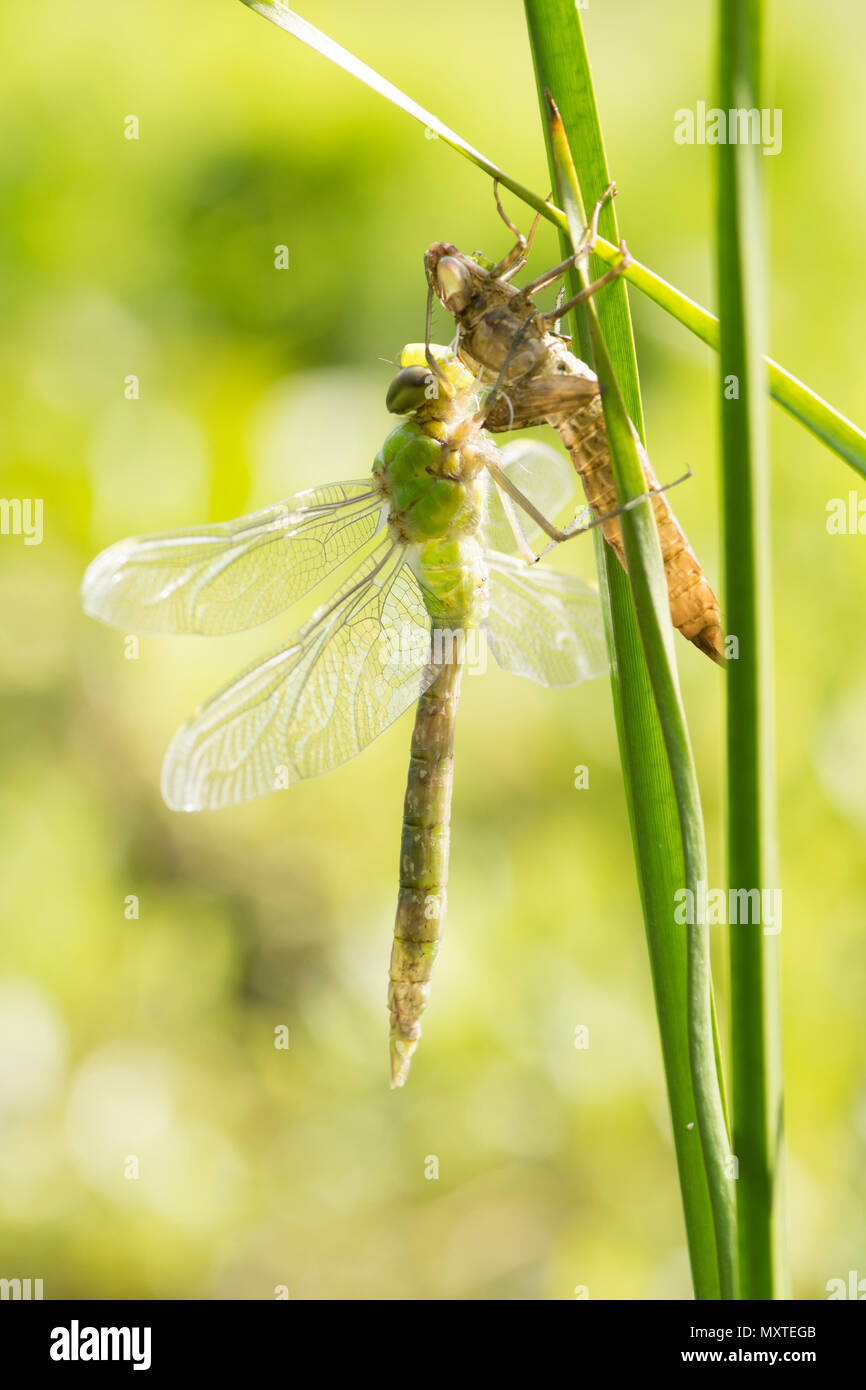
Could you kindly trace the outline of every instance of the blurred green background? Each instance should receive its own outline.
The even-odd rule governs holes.
[[[170,813],[158,797],[161,753],[193,706],[292,628],[292,617],[240,638],[142,640],[139,660],[126,660],[123,635],[82,618],[77,589],[87,560],[120,536],[230,517],[319,481],[363,476],[386,430],[387,360],[423,333],[423,249],[436,238],[499,256],[508,244],[486,179],[411,121],[233,0],[84,0],[77,5],[4,5],[0,231],[3,319],[2,496],[44,498],[44,543],[0,536],[2,831],[0,835],[0,1276],[42,1277],[49,1297],[271,1298],[281,1284],[296,1298],[529,1299],[690,1297],[690,1283],[643,934],[607,682],[553,693],[493,670],[465,681],[459,724],[449,921],[423,1038],[405,1094],[388,1091],[385,992],[410,715],[342,771],[238,810],[188,817]],[[863,630],[864,538],[827,535],[825,504],[858,486],[857,476],[773,408],[775,600],[791,1241],[795,1297],[824,1298],[827,1279],[866,1274],[866,1078],[863,1020],[866,955],[866,637]],[[815,7],[793,0],[772,41],[784,151],[765,165],[771,204],[772,352],[863,425],[862,319],[866,193],[862,172],[864,10],[852,0]],[[585,19],[623,232],[635,254],[700,301],[711,304],[712,150],[673,143],[673,111],[711,97],[712,6],[685,0],[659,7],[624,1],[590,6]],[[540,193],[548,180],[520,4],[305,1],[301,11]],[[662,480],[694,468],[675,506],[712,579],[718,580],[716,361],[683,330],[633,295],[651,455]],[[682,642],[677,646],[707,811],[712,883],[724,883],[720,802],[720,673]],[[550,229],[541,228],[534,266],[558,260]],[[591,544],[556,560],[592,576]],[[589,765],[590,789],[574,790],[575,765]],[[290,247],[290,270],[273,269],[278,244]],[[140,400],[124,399],[127,375],[140,377]],[[124,139],[126,116],[138,116],[140,139]],[[273,1047],[279,1025],[290,1028],[290,1050]],[[577,1026],[589,1027],[590,1048],[574,1049]]]

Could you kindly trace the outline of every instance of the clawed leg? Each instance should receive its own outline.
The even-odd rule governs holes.
[[[656,494],[670,489],[685,481],[692,476],[691,468],[679,478],[664,486],[647,491],[605,514],[579,526],[575,524],[563,530],[550,521],[512,481],[499,465],[490,460],[486,460],[487,469],[496,484],[507,496],[502,499],[505,510],[520,551],[527,563],[533,564],[544,558],[555,546],[593,529],[651,499]],[[519,522],[507,505],[507,498],[511,499],[528,514],[551,540],[538,556],[531,550],[519,526]]]
[[[453,394],[450,384],[433,356],[431,349],[433,304],[434,294],[432,283],[428,275],[428,287],[425,322],[425,359],[432,375],[442,391],[449,396]]]
[[[659,493],[669,490],[692,477],[692,472],[690,468],[684,475],[663,486],[642,493],[607,513],[579,526],[575,524],[569,527],[557,537],[552,537],[550,543],[537,558],[542,559],[560,542],[585,533],[631,510],[645,501],[649,501]]]
[[[497,486],[515,502],[533,519],[543,532],[551,538],[552,544],[560,543],[568,538],[568,534],[555,526],[511,480],[499,464],[489,459],[485,461],[487,469]],[[524,543],[531,556],[530,564],[536,562],[540,557],[533,554],[524,539]]]
[[[601,211],[608,198],[613,199],[617,192],[616,184],[612,181],[593,207],[588,228],[583,239],[581,254],[590,254],[594,249],[597,240],[598,230],[598,223]]]
[[[520,555],[529,566],[536,563],[539,558],[532,549],[527,540],[515,508],[515,504],[510,495],[498,488],[499,498],[516,544]]]
[[[536,315],[531,315],[515,335],[498,377],[475,418],[477,426],[497,434],[547,423],[555,425],[600,393],[597,380],[588,370],[585,374],[555,373],[548,375],[533,375],[527,372],[516,375],[505,384],[505,379],[515,353],[525,336],[527,329],[536,322]]]
[[[571,299],[564,302],[558,299],[555,310],[547,314],[537,313],[527,318],[512,341],[502,367],[479,415],[479,423],[482,427],[502,393],[508,370],[531,322],[538,323],[543,332],[556,331],[560,319],[579,303],[585,300],[623,273],[632,260],[625,243],[620,241],[621,259],[603,275]],[[599,217],[605,202],[616,194],[616,185],[612,182],[594,205],[587,230],[578,250],[569,258],[520,289],[515,304],[521,299],[528,299],[531,294],[552,284],[577,264],[581,258],[590,254],[596,243]],[[524,238],[505,213],[498,195],[498,184],[494,180],[494,194],[499,214],[518,239],[516,245],[490,273],[494,278],[509,279],[525,261],[540,218],[535,219],[528,238]],[[428,294],[428,326],[427,339],[429,343],[432,308],[432,289]],[[437,376],[442,376],[433,365]]]
[[[520,296],[528,297],[548,287],[578,264],[581,258],[591,253],[596,243],[599,216],[605,202],[616,195],[616,184],[611,183],[593,207],[589,225],[586,230],[579,246],[572,255],[520,288]]]
[[[526,321],[512,340],[501,369],[476,418],[478,426],[484,429],[489,416],[501,394],[508,370],[513,359],[517,348],[523,339],[529,320]]]
[[[562,307],[565,301],[566,295],[565,285],[558,290],[555,308],[556,318],[552,326],[552,330],[557,336],[570,343],[570,336],[561,332],[561,327]]]
[[[478,423],[483,429],[502,391],[509,369],[518,348],[523,341],[530,325],[536,319],[538,315],[529,315],[513,338],[495,382],[485,401],[483,406],[478,416]]]
[[[498,213],[509,229],[517,239],[515,245],[497,265],[490,272],[493,278],[509,281],[522,267],[526,263],[540,220],[541,214],[537,214],[532,224],[528,237],[525,237],[508,217],[503,208],[498,194],[498,180],[494,180],[493,185],[494,196]]]
[[[632,257],[626,246],[624,241],[620,241],[619,246],[622,258],[604,274],[566,302],[557,306],[552,313],[538,315],[538,322],[543,325],[545,331],[550,331],[559,320],[563,316],[623,274],[632,262]]]
[[[597,241],[599,216],[605,202],[616,194],[616,185],[612,182],[593,207],[589,225],[575,253],[520,288],[520,297],[527,299],[553,284],[575,267],[594,250]],[[622,258],[604,274],[569,300],[557,303],[555,311],[545,314],[541,313],[537,316],[545,331],[555,330],[560,318],[622,274],[633,261],[624,241],[620,240],[619,247]]]

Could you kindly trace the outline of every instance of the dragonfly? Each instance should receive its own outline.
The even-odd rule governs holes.
[[[427,337],[430,333],[433,294],[454,317],[457,327],[456,350],[462,362],[481,380],[503,383],[509,408],[507,416],[489,420],[489,429],[514,429],[545,423],[556,428],[581,479],[589,506],[606,519],[601,531],[625,569],[626,561],[613,474],[597,376],[570,349],[570,341],[557,331],[559,317],[586,295],[599,289],[624,269],[631,259],[623,243],[619,263],[573,300],[546,314],[538,309],[532,296],[561,279],[577,262],[572,256],[520,288],[509,282],[526,263],[537,220],[528,237],[523,236],[505,214],[494,185],[497,210],[518,241],[495,266],[479,254],[470,257],[448,242],[433,243],[424,256],[428,283]],[[655,514],[667,582],[672,623],[691,642],[719,665],[726,663],[719,605],[700,563],[659,484],[648,455],[633,429],[646,484]],[[583,253],[594,245],[600,208],[615,191],[613,184],[594,207]]]
[[[172,739],[163,763],[161,789],[169,809],[189,812],[231,806],[333,770],[357,755],[412,705],[416,705],[401,835],[398,900],[388,984],[391,1086],[403,1086],[420,1034],[446,911],[456,715],[463,671],[478,668],[488,647],[502,669],[550,687],[573,685],[605,674],[609,662],[598,593],[575,576],[525,560],[526,547],[544,532],[539,522],[564,510],[575,493],[574,475],[565,457],[539,441],[513,441],[500,450],[484,426],[501,421],[502,401],[487,409],[474,377],[447,347],[408,344],[387,393],[387,409],[400,418],[377,455],[367,478],[318,486],[233,521],[120,541],[95,557],[83,577],[82,596],[86,614],[130,633],[225,635],[263,624],[321,586],[328,596],[290,638],[199,707]]]

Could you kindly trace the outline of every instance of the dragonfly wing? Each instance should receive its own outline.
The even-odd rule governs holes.
[[[552,521],[573,501],[577,489],[573,465],[562,453],[540,441],[522,440],[509,442],[500,451],[500,464],[511,480],[533,503],[542,514]],[[504,508],[510,504],[515,507],[520,526],[530,546],[537,549],[541,541],[547,541],[539,527],[517,504],[504,499],[494,483],[488,490],[483,527],[486,542],[491,549],[513,555],[517,549],[513,531]]]
[[[257,797],[329,770],[351,759],[419,698],[436,674],[428,664],[430,651],[429,620],[417,582],[405,561],[404,550],[386,539],[365,558],[333,600],[319,610],[286,646],[272,654],[198,709],[176,735],[167,751],[162,774],[163,798],[172,809],[188,811],[220,807]]]
[[[529,566],[507,555],[491,552],[486,557],[489,570],[489,613],[486,625],[488,642],[500,667],[548,686],[569,686],[607,673],[609,666],[601,605],[598,594],[578,578],[541,565]]]
[[[383,500],[372,492],[370,479],[310,489],[278,504],[230,522],[121,541],[101,553],[88,567],[82,585],[83,606],[87,614],[126,631],[220,635],[244,630],[270,619],[302,596],[370,540],[380,524]]]

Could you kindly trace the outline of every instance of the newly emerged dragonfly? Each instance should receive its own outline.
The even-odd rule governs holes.
[[[513,429],[546,423],[556,427],[581,479],[589,505],[604,518],[603,534],[625,568],[625,554],[598,380],[590,368],[571,352],[569,341],[556,331],[559,316],[572,306],[566,304],[547,314],[538,310],[531,296],[562,278],[575,262],[569,259],[520,288],[509,282],[527,261],[530,239],[523,237],[506,216],[497,197],[498,211],[518,242],[496,266],[478,255],[468,256],[449,243],[433,243],[424,257],[429,286],[457,323],[456,349],[462,362],[481,380],[500,383],[509,413],[489,427]],[[641,464],[655,514],[667,582],[672,623],[683,635],[719,665],[725,662],[719,605],[700,563],[657,480],[651,462],[635,433]],[[623,246],[623,261],[583,295],[602,287],[629,262]],[[591,249],[602,199],[594,210],[586,245]]]
[[[484,638],[502,668],[549,686],[571,685],[604,673],[608,666],[599,596],[578,578],[518,558],[541,532],[534,522],[562,510],[574,495],[574,477],[565,459],[541,443],[518,443],[499,450],[486,433],[474,378],[447,349],[409,345],[387,395],[388,409],[406,418],[388,435],[368,478],[318,487],[236,521],[119,542],[94,559],[83,580],[85,612],[123,630],[150,633],[228,634],[252,627],[275,616],[354,560],[354,568],[307,622],[283,645],[201,706],[175,736],[164,759],[161,790],[169,808],[188,811],[222,807],[257,797],[331,770],[355,756],[412,704],[417,704],[401,839],[398,903],[388,992],[392,1086],[404,1084],[418,1037],[445,914],[455,718],[462,672]],[[514,498],[529,511],[523,527],[515,519]]]

